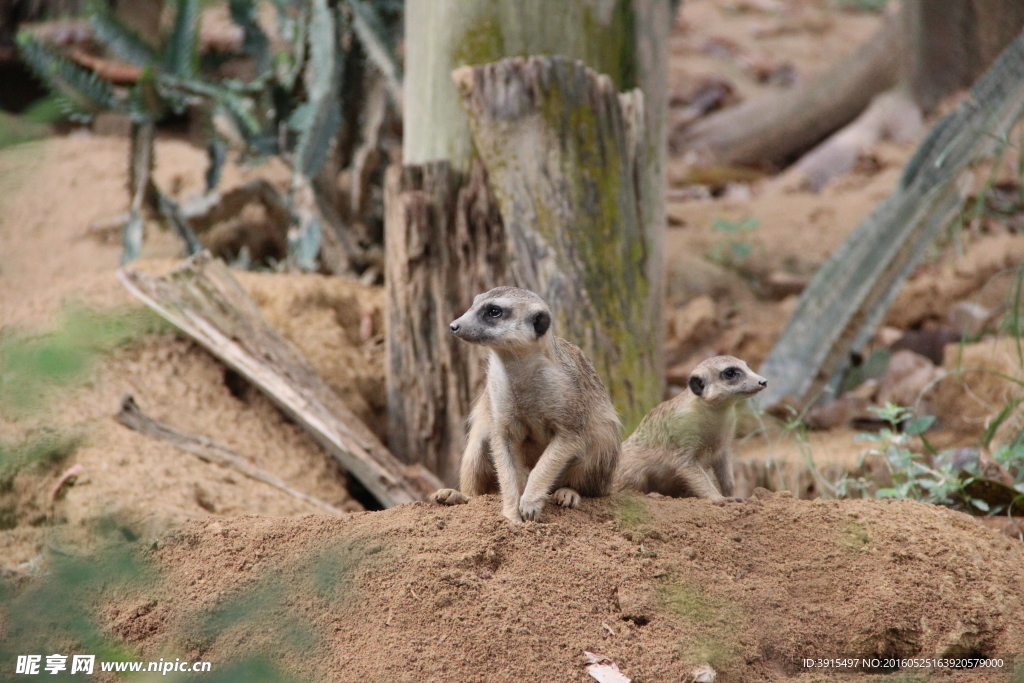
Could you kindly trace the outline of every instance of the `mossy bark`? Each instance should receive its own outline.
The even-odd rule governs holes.
[[[634,288],[621,281],[619,291],[627,290],[647,313],[649,323],[641,329],[622,326],[615,358],[642,355],[650,360],[643,373],[629,380],[646,388],[635,393],[648,408],[661,398],[662,276],[663,269],[665,124],[667,116],[667,43],[673,16],[673,4],[668,0],[407,0],[403,158],[407,170],[425,174],[445,173],[456,183],[448,198],[457,197],[461,184],[473,177],[476,151],[465,111],[452,79],[452,71],[462,66],[486,64],[509,56],[558,55],[580,61],[610,79],[614,92],[639,88],[644,92],[643,135],[636,146],[636,157],[642,160],[632,187],[636,254],[613,255],[620,261],[629,260]],[[436,373],[453,372],[465,382],[480,374],[461,367],[478,365],[478,357],[460,347],[451,365],[431,361],[449,344],[446,326],[417,324],[414,339],[410,325],[392,314],[388,375],[390,443],[393,451],[405,460],[434,466],[452,484],[464,441],[463,427],[469,406],[455,395],[476,395],[478,387],[467,384],[436,401],[443,383]],[[459,214],[453,204],[444,209],[421,212],[418,219],[410,212],[387,209],[388,219],[400,222],[386,228],[387,235],[433,234],[429,250],[448,248],[453,240],[443,239]],[[537,286],[501,270],[513,244],[504,230],[496,202],[488,212],[494,222],[480,233],[493,242],[473,248],[492,255],[490,274],[474,281]],[[458,280],[466,267],[464,254],[413,259],[413,266],[385,264],[389,274],[401,268],[436,268],[429,276],[441,282]],[[385,281],[396,310],[415,315],[422,307],[410,299],[419,294],[398,289],[416,277],[409,271]],[[461,313],[481,290],[464,289],[428,313],[440,321],[441,311]],[[571,230],[590,264],[607,255],[593,243],[607,238]],[[409,194],[424,190],[396,179],[386,201],[407,201]],[[586,347],[585,336],[594,333],[563,327],[558,334]],[[635,426],[637,407],[632,400],[619,405],[628,427]],[[600,210],[618,210],[619,189],[594,204]],[[449,226],[412,229],[409,220],[440,220]],[[410,250],[385,244],[388,257],[394,254],[401,264]],[[616,285],[602,280],[590,296],[601,297]],[[614,304],[602,300],[597,304],[626,322]],[[594,357],[598,369],[616,366],[617,361]],[[446,164],[443,170],[428,167],[438,162]],[[602,373],[607,384],[616,383]]]

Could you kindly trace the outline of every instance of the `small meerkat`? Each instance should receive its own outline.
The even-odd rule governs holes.
[[[692,372],[688,381],[688,390],[653,408],[623,445],[621,461],[615,480],[615,490],[628,489],[677,497],[696,497],[718,500],[733,497],[734,481],[731,449],[736,423],[735,405],[759,392],[767,386],[767,381],[750,370],[742,360],[729,356],[716,356],[703,361]]]
[[[433,502],[449,505],[467,503],[469,496],[500,491],[503,515],[516,524],[524,520],[537,521],[549,495],[560,507],[578,507],[581,496],[596,497],[609,495],[620,451],[621,425],[605,388],[589,359],[578,347],[552,334],[550,309],[541,297],[528,290],[501,286],[476,296],[470,309],[450,325],[450,332],[466,342],[487,346],[489,350],[486,387],[472,408],[468,440],[461,462],[459,490],[443,489],[430,496]]]

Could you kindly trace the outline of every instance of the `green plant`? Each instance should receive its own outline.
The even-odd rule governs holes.
[[[47,467],[57,464],[72,454],[80,445],[81,439],[76,436],[70,436],[47,429],[39,435],[24,440],[19,443],[10,443],[0,440],[0,494],[10,490],[14,477],[20,472],[34,466]]]
[[[712,262],[725,267],[734,268],[740,268],[753,253],[755,246],[752,236],[761,225],[760,219],[754,218],[748,218],[741,221],[731,221],[719,218],[714,221],[711,227],[712,231],[723,235],[713,245],[705,257]]]
[[[867,12],[882,12],[888,3],[888,0],[834,0],[834,2],[840,9],[845,10]]]
[[[934,449],[929,447],[923,433],[934,423],[934,416],[914,417],[912,410],[889,403],[880,408],[869,409],[890,424],[876,435],[862,435],[867,439],[875,440],[880,447],[869,452],[883,457],[892,480],[891,486],[877,489],[873,494],[878,498],[908,498],[950,506],[957,504],[962,487],[962,482],[951,461],[941,461],[930,464],[925,455],[909,450],[909,439],[916,435],[934,455]]]
[[[145,212],[158,215],[175,228],[192,254],[202,248],[181,206],[158,189],[151,179],[155,126],[165,115],[192,109],[207,117],[209,140],[208,192],[217,185],[229,138],[242,147],[243,158],[251,160],[280,155],[293,169],[289,204],[293,224],[289,234],[289,261],[306,271],[315,268],[321,244],[320,188],[314,182],[345,121],[357,118],[345,112],[359,107],[358,97],[346,99],[342,85],[355,70],[352,63],[366,59],[376,66],[396,100],[401,86],[401,72],[394,50],[400,28],[403,3],[399,0],[274,0],[280,41],[270,41],[257,18],[258,0],[230,0],[231,19],[243,29],[242,51],[252,59],[258,72],[254,80],[212,79],[202,73],[198,52],[201,0],[174,0],[174,21],[159,46],[149,45],[98,0],[90,5],[89,14],[97,39],[117,58],[139,70],[131,88],[117,86],[22,32],[18,44],[26,61],[77,117],[88,117],[100,111],[113,110],[129,115],[132,120],[132,144],[129,163],[131,208],[122,232],[125,262],[136,258],[141,250]]]
[[[67,386],[80,380],[85,376],[96,357],[117,347],[144,336],[169,330],[168,324],[147,310],[99,313],[83,308],[71,308],[65,312],[62,322],[54,332],[45,335],[33,336],[11,334],[0,338],[0,408],[23,411],[39,408],[49,387]]]
[[[997,514],[1006,511],[1003,505],[993,507],[985,500],[971,494],[973,483],[980,477],[976,462],[959,463],[956,451],[938,452],[924,435],[934,422],[934,416],[915,417],[911,410],[894,404],[888,404],[882,407],[869,409],[889,424],[876,434],[861,434],[856,438],[876,442],[878,446],[871,449],[864,455],[878,457],[885,466],[889,481],[888,486],[878,487],[868,478],[847,476],[834,486],[837,497],[865,497],[909,499],[941,505],[976,514]],[[1024,446],[1017,444],[999,449],[993,457],[1017,477],[1016,489],[1024,494]],[[912,436],[920,440],[926,452],[920,453],[911,449]],[[860,460],[863,467],[865,456]]]

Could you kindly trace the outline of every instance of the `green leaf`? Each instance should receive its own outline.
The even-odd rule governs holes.
[[[875,498],[897,498],[902,496],[899,490],[895,488],[882,488],[875,491]]]
[[[320,252],[321,240],[321,227],[319,219],[312,217],[307,221],[303,222],[298,228],[289,231],[288,240],[288,248],[289,256],[295,264],[304,272],[313,272],[316,268],[316,260]]]
[[[90,3],[89,8],[90,21],[96,36],[113,54],[130,63],[140,67],[151,66],[157,60],[156,51],[140,35],[113,13],[105,2],[94,1]]]
[[[183,78],[187,78],[196,75],[198,63],[198,33],[200,12],[199,0],[176,0],[175,4],[176,8],[173,27],[164,46],[164,68],[167,73]]]
[[[975,498],[970,498],[969,500],[972,505],[982,511],[987,512],[990,510],[989,504],[983,500]]]
[[[287,0],[272,0],[277,10],[278,28],[278,35],[291,46],[291,53],[278,53],[275,57],[275,64],[278,81],[284,90],[292,91],[305,63],[306,47],[306,39],[310,20],[308,3],[297,3]]]
[[[209,163],[205,176],[206,192],[208,193],[214,190],[219,183],[224,163],[226,161],[228,146],[225,140],[216,134],[213,134],[207,144],[207,151]]]
[[[930,428],[934,424],[936,417],[930,415],[913,419],[908,421],[903,424],[903,432],[908,435],[913,436],[922,434]]]
[[[243,30],[243,51],[255,59],[256,73],[261,75],[269,71],[273,65],[273,58],[269,40],[257,21],[257,13],[258,3],[253,0],[230,0],[230,10],[232,21],[240,26]]]
[[[144,223],[140,211],[133,210],[130,215],[129,219],[122,229],[122,245],[123,249],[121,263],[123,265],[135,260],[140,256],[144,233]]]
[[[312,178],[317,174],[325,159],[328,151],[341,123],[341,115],[338,89],[340,80],[337,55],[337,42],[335,14],[328,5],[327,0],[313,0],[309,36],[309,60],[306,66],[306,87],[308,94],[308,102],[312,110],[309,123],[300,130],[294,156],[293,167],[308,178]]]
[[[20,32],[17,38],[20,53],[26,63],[44,82],[51,91],[63,97],[69,107],[76,113],[87,116],[106,110],[122,110],[122,103],[116,96],[110,83],[101,79],[93,72],[78,65],[56,52],[49,49],[26,32]]]

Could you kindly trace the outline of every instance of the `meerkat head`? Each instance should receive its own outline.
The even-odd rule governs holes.
[[[731,356],[715,356],[701,362],[692,372],[688,381],[689,389],[694,395],[711,404],[731,404],[756,394],[767,386],[767,380],[753,372],[744,361]]]
[[[522,350],[548,337],[552,318],[549,307],[541,297],[531,291],[512,287],[498,287],[475,297],[472,305],[466,313],[450,324],[451,333],[465,341],[505,350]]]

